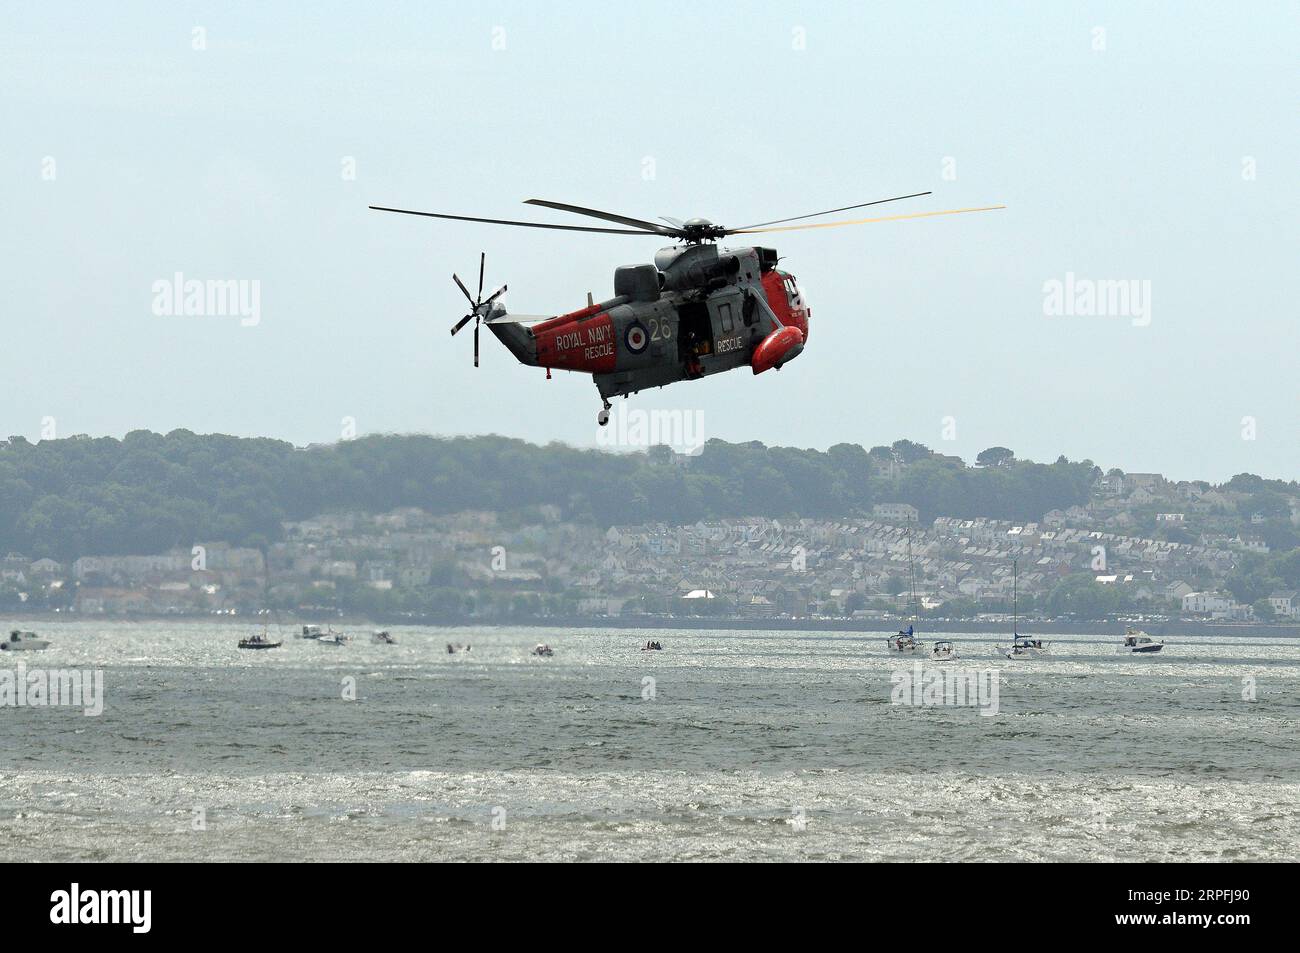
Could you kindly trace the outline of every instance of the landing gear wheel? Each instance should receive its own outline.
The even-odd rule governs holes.
[[[608,424],[610,413],[608,409],[602,409],[598,414],[598,424],[603,427]]]

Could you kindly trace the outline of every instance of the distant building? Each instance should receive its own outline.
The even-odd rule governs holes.
[[[1215,592],[1198,591],[1185,595],[1182,600],[1182,608],[1184,613],[1225,617],[1231,613],[1235,603],[1231,598],[1223,594]]]
[[[1300,618],[1300,591],[1293,590],[1272,593],[1268,598],[1268,602],[1278,616],[1289,618]]]
[[[873,516],[880,519],[910,522],[919,522],[919,513],[915,506],[904,503],[876,503],[872,507]]]
[[[1267,543],[1262,536],[1250,534],[1239,534],[1234,541],[1234,543],[1247,551],[1252,552],[1267,553],[1270,549]]]
[[[1164,477],[1157,473],[1125,473],[1124,480],[1126,488],[1131,491],[1142,489],[1153,491],[1158,491],[1162,489],[1166,482]]]
[[[1125,489],[1125,480],[1122,474],[1117,473],[1113,475],[1105,475],[1097,478],[1093,485],[1093,490],[1096,495],[1103,497],[1115,497],[1121,495]]]

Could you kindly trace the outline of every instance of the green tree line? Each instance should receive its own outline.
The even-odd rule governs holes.
[[[646,452],[615,453],[491,436],[443,438],[419,435],[379,435],[301,449],[279,440],[198,434],[181,429],[165,435],[137,430],[120,439],[79,436],[33,443],[19,436],[0,443],[0,551],[65,560],[83,555],[152,553],[199,540],[223,540],[237,545],[264,546],[281,537],[281,523],[344,508],[377,513],[408,505],[443,514],[471,509],[519,512],[544,504],[558,505],[565,519],[604,525],[659,521],[671,523],[740,516],[835,517],[869,514],[872,502],[908,502],[918,508],[924,521],[939,515],[1035,520],[1048,510],[1085,502],[1097,468],[1089,461],[1040,464],[999,455],[996,465],[973,467],[908,441],[870,449],[843,443],[822,451],[712,440],[684,467],[662,446]],[[882,460],[904,464],[891,473],[876,475]]]

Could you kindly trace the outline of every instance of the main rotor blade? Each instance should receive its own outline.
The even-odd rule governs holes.
[[[625,229],[614,229],[590,227],[557,225],[542,223],[494,219],[436,213],[387,207],[369,206],[370,209],[404,214],[453,220],[506,225],[578,232],[613,234],[633,234],[637,235],[654,234],[665,234],[662,232]]]
[[[480,275],[478,289],[478,299],[481,300],[484,280],[485,256],[485,252],[481,252],[480,269]]]
[[[657,224],[643,220],[592,209],[561,203],[538,199],[529,199],[523,203],[564,211],[626,225],[630,225],[653,231],[658,234],[670,234],[669,230]]]
[[[479,368],[479,333],[480,323],[476,320],[474,328],[474,366]]]
[[[463,317],[458,323],[454,325],[450,332],[453,337],[456,334],[474,317],[473,312]]]
[[[470,294],[465,286],[454,272],[453,274],[453,278],[455,282],[460,288],[473,308],[476,304],[475,299]]]
[[[1006,206],[998,206],[936,211],[884,217],[811,224],[780,226],[772,228],[763,228],[741,229],[729,233],[731,234],[745,234],[826,228],[870,223],[911,219],[1004,209]]]
[[[777,220],[745,226],[741,229],[727,230],[731,233],[758,228],[764,226],[775,225],[833,213],[916,197],[933,194],[927,191],[921,193],[917,193],[874,201],[851,206]]]
[[[483,301],[484,305],[490,304],[496,300],[501,294],[505,293],[507,289],[507,285],[503,285],[491,294],[487,299]]]

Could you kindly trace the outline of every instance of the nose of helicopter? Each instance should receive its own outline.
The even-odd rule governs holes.
[[[794,276],[778,269],[774,269],[763,275],[763,283],[769,305],[778,317],[781,323],[799,328],[806,344],[808,334],[808,322],[810,311],[803,293],[799,287]]]

